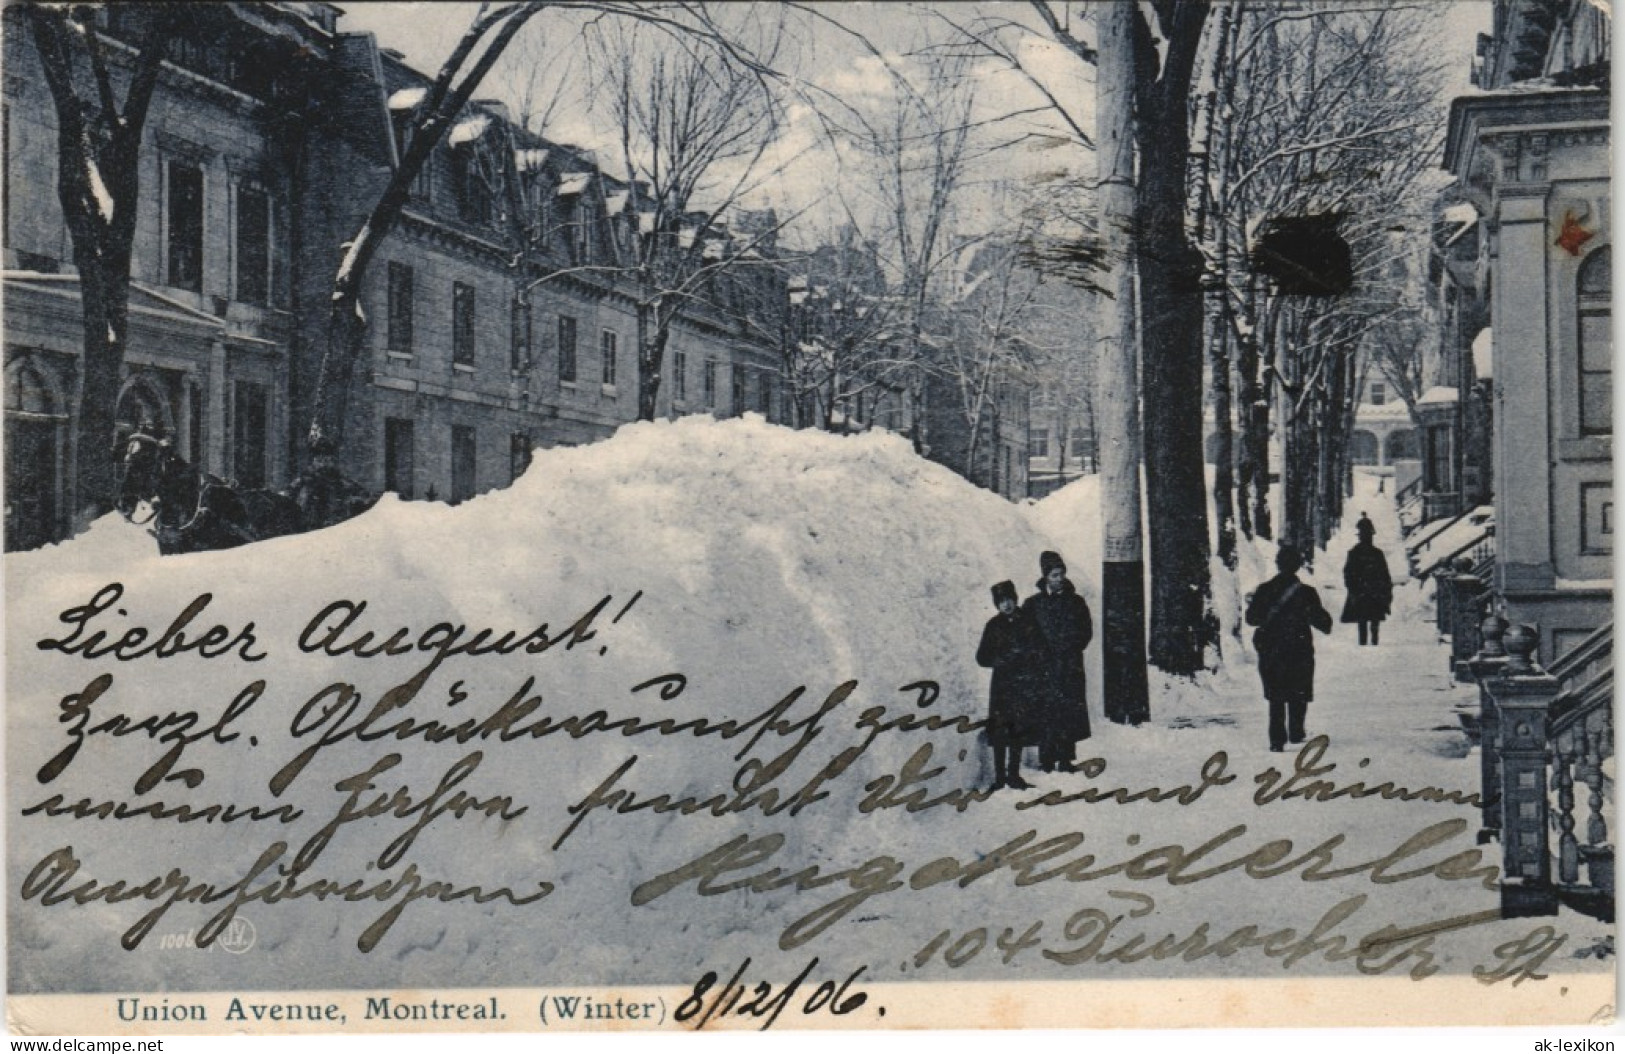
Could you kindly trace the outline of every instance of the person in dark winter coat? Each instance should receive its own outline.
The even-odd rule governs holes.
[[[1019,775],[1021,749],[1039,744],[1048,683],[1049,653],[1041,633],[1030,614],[1019,607],[1015,585],[1006,580],[991,587],[994,604],[1000,612],[986,623],[976,657],[978,665],[992,669],[986,734],[995,760],[995,780],[993,788],[1027,789],[1031,786]]]
[[[1253,638],[1264,692],[1269,705],[1269,738],[1271,751],[1282,751],[1287,743],[1302,743],[1306,738],[1304,724],[1308,705],[1313,696],[1314,652],[1311,628],[1329,635],[1333,621],[1322,605],[1316,590],[1296,578],[1303,560],[1295,549],[1283,545],[1276,556],[1277,576],[1262,584],[1249,601],[1245,616],[1247,624],[1258,627]]]
[[[1378,645],[1380,623],[1390,614],[1393,585],[1385,553],[1374,546],[1375,527],[1363,513],[1356,527],[1359,541],[1349,552],[1343,573],[1347,596],[1339,621],[1357,624],[1359,645]]]
[[[1091,736],[1083,655],[1093,636],[1092,618],[1089,607],[1066,576],[1066,565],[1057,553],[1045,551],[1040,558],[1042,576],[1037,584],[1038,592],[1027,599],[1023,609],[1032,613],[1049,647],[1052,691],[1043,740],[1040,744],[1040,767],[1045,771],[1075,771],[1076,743]]]

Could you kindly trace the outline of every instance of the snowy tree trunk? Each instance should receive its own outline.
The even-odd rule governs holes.
[[[76,468],[69,500],[75,534],[113,506],[116,483],[116,411],[124,371],[131,261],[139,193],[140,141],[176,11],[155,7],[150,13],[141,45],[130,63],[122,112],[114,96],[113,75],[91,12],[27,5],[29,26],[52,98],[58,125],[58,195],[79,275],[82,312],[83,353],[76,385],[77,428],[71,440]],[[94,104],[80,99],[81,69],[87,66],[99,94]]]
[[[1135,9],[1132,0],[1114,0],[1099,11],[1099,72],[1098,83],[1101,229],[1111,249],[1114,324],[1107,327],[1096,375],[1096,411],[1101,488],[1104,711],[1108,720],[1139,725],[1150,717],[1145,655],[1144,562],[1141,534],[1141,427],[1138,402],[1137,319],[1135,292],[1135,207],[1133,118]]]
[[[1137,101],[1140,172],[1136,250],[1145,266],[1139,267],[1143,348],[1146,482],[1152,575],[1148,653],[1151,663],[1170,673],[1188,676],[1203,668],[1206,648],[1217,643],[1217,624],[1210,609],[1209,534],[1201,423],[1203,407],[1201,256],[1185,231],[1189,145],[1188,108],[1190,68],[1206,8],[1182,4],[1161,77],[1148,83],[1142,70]]]
[[[1235,569],[1237,560],[1234,494],[1232,408],[1230,378],[1228,298],[1220,276],[1217,288],[1210,297],[1206,338],[1208,346],[1215,442],[1213,493],[1217,523],[1217,554],[1228,568]]]
[[[646,293],[640,300],[637,310],[638,380],[638,420],[653,420],[656,415],[668,328],[661,325],[659,299]]]

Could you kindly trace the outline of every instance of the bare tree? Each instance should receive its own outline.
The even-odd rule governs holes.
[[[854,36],[884,72],[891,90],[878,98],[822,99],[821,114],[839,162],[836,194],[849,224],[873,247],[888,289],[885,305],[886,340],[872,350],[881,359],[874,364],[889,384],[905,386],[909,403],[917,410],[923,406],[926,377],[936,353],[926,335],[934,300],[949,293],[949,278],[963,253],[986,237],[986,231],[963,231],[955,221],[968,168],[976,148],[972,112],[975,89],[970,58],[937,48],[927,39],[900,54],[880,51],[871,41]],[[917,412],[910,419],[911,438],[920,451],[930,447],[923,414]]]
[[[900,300],[891,293],[874,241],[860,238],[856,227],[849,222],[813,250],[793,256],[786,265],[796,272],[790,279],[788,323],[783,340],[784,367],[798,425],[832,429],[846,425],[835,411],[871,396],[882,398],[908,390],[915,363],[901,355]]]
[[[761,255],[750,250],[777,235],[778,221],[740,245],[730,243],[725,218],[742,205],[764,176],[764,159],[778,137],[778,105],[758,65],[739,62],[734,52],[707,38],[677,38],[634,24],[601,25],[591,37],[600,97],[615,125],[618,143],[616,163],[630,195],[629,213],[638,223],[626,258],[616,268],[635,283],[639,382],[638,413],[641,420],[654,418],[667,346],[679,312],[700,302],[722,272],[747,266]],[[733,27],[754,37],[750,48],[760,64],[775,62],[783,27],[747,15],[750,25]]]
[[[112,506],[115,486],[115,416],[127,341],[131,259],[140,187],[139,153],[147,115],[179,11],[175,5],[157,4],[135,7],[121,23],[132,32],[134,51],[111,43],[102,26],[102,13],[93,7],[28,3],[24,7],[58,121],[58,195],[71,239],[82,301],[84,355],[79,380],[76,446],[77,473],[71,505],[75,532]],[[121,81],[124,93],[122,104],[117,97]]]

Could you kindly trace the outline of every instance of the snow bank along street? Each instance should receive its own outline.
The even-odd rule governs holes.
[[[1584,969],[1606,928],[1577,916],[1501,921],[1495,853],[1476,845],[1478,766],[1456,713],[1474,694],[1450,680],[1420,586],[1402,583],[1380,648],[1359,648],[1348,625],[1319,640],[1320,671],[1303,748],[1270,754],[1256,672],[1237,613],[1270,564],[1268,545],[1244,546],[1238,574],[1215,567],[1223,662],[1194,682],[1152,681],[1152,722],[1132,729],[1103,720],[1097,644],[1087,652],[1094,737],[1079,745],[1082,773],[1028,773],[1032,790],[991,792],[988,752],[978,739],[988,680],[973,658],[993,581],[1032,593],[1041,550],[1056,549],[1098,614],[1097,495],[1089,478],[1030,505],[1011,504],[919,458],[896,436],[837,437],[742,419],[630,425],[601,445],[542,451],[518,484],[455,507],[393,500],[337,528],[220,553],[159,558],[147,533],[111,517],[77,540],[6,558],[13,979],[15,990],[135,989],[683,983],[742,960],[782,981],[817,959],[865,981],[1248,976],[1479,975],[1487,982]],[[1359,475],[1351,509],[1367,511],[1400,583],[1404,564],[1392,500]],[[249,919],[266,954],[214,955],[164,946],[178,932],[206,942]],[[1336,614],[1348,532],[1306,574]]]

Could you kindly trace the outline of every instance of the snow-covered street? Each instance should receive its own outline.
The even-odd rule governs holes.
[[[749,956],[764,970],[796,970],[809,959],[865,966],[872,980],[1427,975],[1525,965],[1543,951],[1545,973],[1598,969],[1597,958],[1577,958],[1607,931],[1584,918],[1497,920],[1496,845],[1476,846],[1478,765],[1456,713],[1476,692],[1451,682],[1420,586],[1402,584],[1380,648],[1359,647],[1346,624],[1320,640],[1317,692],[1302,753],[1270,754],[1255,667],[1236,625],[1241,596],[1261,580],[1273,549],[1244,544],[1240,572],[1217,576],[1224,662],[1194,683],[1153,680],[1151,724],[1120,728],[1101,717],[1097,644],[1088,651],[1093,738],[1080,745],[1083,774],[1031,774],[1033,790],[989,793],[986,751],[961,725],[984,715],[988,680],[972,659],[991,583],[1008,577],[1030,593],[1040,550],[1058,549],[1098,614],[1095,484],[1088,478],[1038,503],[1012,505],[919,458],[896,436],[835,437],[744,420],[638,424],[591,448],[543,451],[516,486],[453,508],[393,501],[330,531],[209,555],[158,558],[145,532],[112,518],[74,542],[6,558],[12,986],[27,990],[675,983]],[[133,624],[149,628],[148,646],[190,602],[189,641],[217,623],[253,643],[223,648],[93,658]],[[74,818],[78,802],[258,807],[266,818]],[[258,952],[236,957],[168,943],[234,911],[254,924]],[[1391,500],[1360,474],[1351,509],[1368,511],[1398,581],[1404,564]],[[378,884],[408,870],[490,896],[412,900]],[[1309,576],[1335,617],[1348,538],[1340,534]],[[157,765],[183,724],[139,721],[197,711],[176,759]],[[899,723],[909,714],[942,718],[938,730]]]

